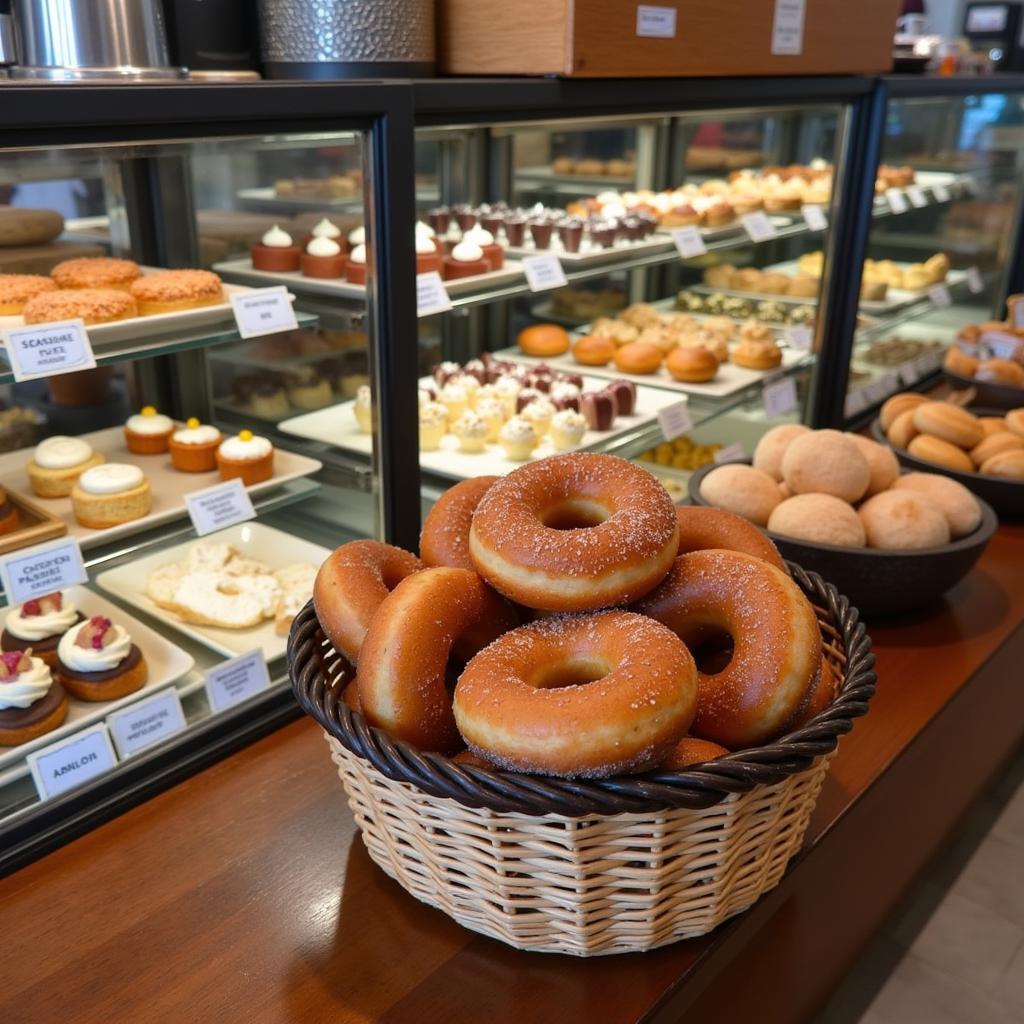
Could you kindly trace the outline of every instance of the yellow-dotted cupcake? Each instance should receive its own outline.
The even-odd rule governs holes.
[[[125,424],[124,430],[128,450],[135,454],[161,454],[167,452],[170,438],[176,426],[171,418],[157,412],[154,406],[144,406],[140,413],[129,417]]]
[[[216,459],[222,481],[240,477],[245,487],[270,479],[273,474],[274,449],[272,443],[266,438],[255,435],[249,429],[242,429],[236,437],[228,438],[219,445],[216,452]]]
[[[437,450],[447,430],[448,414],[445,406],[436,402],[427,402],[419,407],[419,446],[421,450],[428,451]]]
[[[461,414],[452,426],[452,431],[459,440],[461,451],[469,453],[480,453],[484,450],[489,430],[486,422],[482,417],[472,410],[467,410]]]
[[[523,461],[529,458],[539,440],[537,433],[533,425],[521,416],[514,416],[504,424],[499,433],[499,438],[508,459],[515,461]]]

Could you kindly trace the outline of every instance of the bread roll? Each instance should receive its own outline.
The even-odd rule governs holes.
[[[890,488],[899,475],[900,471],[898,460],[891,449],[872,440],[857,434],[852,433],[847,435],[857,446],[867,461],[870,472],[870,481],[865,496],[868,497]]]
[[[976,469],[968,454],[954,444],[930,434],[919,434],[910,441],[907,451],[921,460],[946,468],[962,472],[971,473]]]
[[[914,424],[920,433],[929,434],[955,445],[962,449],[970,450],[982,440],[984,433],[975,416],[960,407],[944,402],[928,402],[917,407],[914,411]]]
[[[864,527],[869,547],[888,550],[917,550],[938,547],[949,543],[951,534],[947,518],[939,506],[925,494],[909,490],[892,490],[875,495],[860,507],[858,514]]]
[[[880,422],[883,430],[887,433],[895,420],[899,415],[909,409],[913,409],[930,400],[924,395],[913,392],[908,392],[895,395],[888,399],[882,406],[880,412]]]
[[[866,537],[863,525],[854,509],[848,503],[831,495],[818,493],[805,493],[788,498],[780,503],[773,511],[768,521],[768,531],[810,543],[859,548],[865,546]]]
[[[957,539],[968,535],[979,527],[982,517],[981,508],[973,494],[959,482],[943,475],[929,473],[915,472],[902,475],[893,485],[893,490],[909,490],[923,494],[937,504],[946,517],[949,524],[951,537]]]
[[[0,247],[41,245],[51,241],[64,231],[64,217],[58,212],[53,210],[0,206]]]
[[[753,455],[753,466],[771,475],[777,481],[782,481],[781,461],[786,449],[794,439],[810,432],[809,428],[800,424],[781,424],[770,429],[760,438]]]
[[[829,494],[851,503],[860,499],[868,489],[871,474],[867,460],[850,437],[836,430],[820,430],[795,438],[783,454],[781,466],[783,480],[794,494],[813,493]]]
[[[778,485],[767,473],[743,464],[727,464],[718,467],[706,475],[701,483],[700,492],[703,499],[713,505],[739,515],[760,526],[766,525],[772,511],[782,500]]]

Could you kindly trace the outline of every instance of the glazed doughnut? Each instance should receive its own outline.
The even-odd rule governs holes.
[[[731,752],[724,747],[709,741],[686,735],[669,753],[667,757],[658,765],[658,771],[678,771],[683,770],[693,765],[706,762]]]
[[[907,449],[910,443],[919,433],[914,422],[914,413],[916,406],[898,414],[888,430],[887,435],[889,441],[898,448]]]
[[[959,407],[946,402],[933,401],[918,406],[914,411],[914,425],[920,433],[934,436],[962,449],[972,449],[983,439],[984,432],[974,415]]]
[[[735,551],[760,558],[784,572],[789,572],[774,543],[743,517],[721,509],[699,506],[682,506],[676,508],[680,536],[678,554],[713,548]]]
[[[515,601],[532,608],[555,611],[585,611],[634,600],[652,590],[668,572],[678,548],[678,523],[671,497],[649,472],[619,457],[590,453],[556,455],[522,466],[492,485],[474,512],[469,541],[470,553],[477,570],[491,585]]]
[[[425,569],[406,577],[381,603],[371,621],[363,643],[357,679],[362,712],[370,723],[386,730],[389,735],[422,749],[450,754],[464,746],[456,728],[448,689],[449,659],[468,661],[474,654],[517,625],[514,610],[469,569],[442,567]]]
[[[929,400],[925,395],[914,393],[902,393],[893,396],[884,403],[880,410],[880,422],[883,430],[887,432],[900,414],[913,409]]]
[[[572,355],[575,361],[583,365],[598,366],[607,365],[615,355],[616,345],[610,338],[591,335],[580,338],[572,348]]]
[[[563,354],[569,350],[570,340],[568,333],[562,327],[552,324],[538,324],[526,328],[520,332],[517,338],[517,344],[523,352],[529,355],[543,357],[549,357]]]
[[[360,540],[341,545],[325,560],[315,579],[313,593],[314,607],[322,629],[336,650],[355,665],[370,621],[380,604],[402,579],[422,569],[424,565],[415,556],[401,549],[374,540]]]
[[[820,631],[813,608],[790,577],[762,560],[738,553],[708,549],[679,556],[661,586],[633,608],[669,627],[690,649],[725,631],[733,640],[733,654],[726,668],[710,676],[698,670],[698,706],[691,732],[734,750],[765,743],[781,734],[801,704],[814,677],[819,672],[822,653]]]
[[[731,463],[716,467],[703,478],[700,485],[700,496],[710,504],[740,516],[759,526],[765,526],[773,510],[783,499],[779,486],[772,477],[762,471],[741,463]]]
[[[955,445],[941,438],[928,434],[918,434],[911,441],[907,448],[908,453],[915,457],[942,467],[966,473],[974,473],[974,465],[967,453]]]
[[[761,437],[754,451],[752,463],[755,468],[767,473],[778,481],[782,481],[781,460],[788,445],[798,437],[810,432],[810,428],[800,424],[781,424],[770,429]]]
[[[1018,436],[1024,437],[1024,409],[1018,408],[1006,413],[1004,418],[1005,428]]]
[[[475,570],[469,551],[469,532],[473,514],[482,497],[498,477],[494,476],[483,476],[462,481],[448,490],[440,497],[426,517],[420,537],[420,555],[425,565],[456,567]]]
[[[644,375],[655,373],[660,367],[662,362],[662,352],[658,347],[650,343],[637,341],[617,348],[613,356],[616,367],[623,372]]]
[[[597,778],[624,772],[641,771],[658,763],[688,730],[697,706],[697,668],[688,650],[670,630],[648,618],[616,609],[587,616],[557,616],[533,622],[501,637],[469,662],[456,685],[454,700],[455,722],[471,750],[504,769],[568,777]]]

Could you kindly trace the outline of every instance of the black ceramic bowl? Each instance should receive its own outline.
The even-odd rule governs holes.
[[[990,505],[1002,519],[1024,519],[1024,482],[998,478],[977,473],[968,473],[946,468],[934,463],[920,459],[906,451],[895,447],[888,442],[881,427],[880,419],[876,417],[871,426],[871,432],[874,439],[891,448],[901,464],[911,470],[943,474],[961,483]],[[980,416],[1001,415],[1004,410],[972,407],[968,411]]]
[[[1024,388],[1001,384],[980,381],[951,372],[947,369],[943,371],[946,377],[958,388],[974,388],[976,397],[976,404],[996,411],[1000,413],[1024,406]]]
[[[981,499],[982,522],[972,534],[941,547],[915,551],[893,551],[809,543],[764,530],[785,558],[819,574],[848,597],[851,603],[867,614],[891,614],[907,612],[932,602],[966,575],[980,556],[998,525],[996,514],[985,501]],[[709,465],[695,472],[689,482],[689,494],[693,504],[709,506],[700,494],[701,480],[717,466]]]

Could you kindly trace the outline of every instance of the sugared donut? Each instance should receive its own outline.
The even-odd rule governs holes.
[[[558,616],[530,623],[498,639],[470,661],[457,683],[454,699],[455,720],[470,749],[504,769],[561,776],[598,778],[623,772],[641,771],[658,763],[685,733],[693,719],[697,701],[697,670],[689,651],[670,630],[648,618],[618,610],[583,616]]]
[[[834,702],[836,695],[837,679],[827,659],[823,654],[821,661],[821,668],[817,677],[812,681],[801,707],[794,718],[787,727],[787,731],[799,728],[805,725]]]
[[[680,535],[678,555],[692,551],[716,548],[740,552],[759,558],[788,573],[785,563],[774,544],[763,533],[742,517],[721,509],[699,506],[681,506],[676,508]]]
[[[793,493],[826,493],[849,502],[858,501],[868,489],[871,476],[868,462],[850,436],[836,430],[824,429],[795,438],[784,452],[781,465],[783,479]]]
[[[355,665],[370,621],[380,604],[402,579],[424,568],[421,561],[406,551],[378,541],[360,540],[341,545],[324,562],[315,579],[313,593],[314,607],[322,629],[336,650]]]
[[[667,757],[658,765],[658,771],[676,771],[683,770],[693,765],[705,762],[730,753],[725,747],[709,741],[686,735],[669,753]]]
[[[767,431],[760,439],[754,451],[752,463],[755,468],[767,473],[777,481],[782,481],[781,460],[788,445],[798,437],[810,432],[810,428],[800,424],[780,424]]]
[[[452,752],[463,746],[455,725],[448,688],[449,660],[453,654],[457,662],[467,661],[482,648],[517,624],[513,610],[471,570],[442,567],[425,569],[404,579],[381,603],[369,626],[362,648],[357,678],[362,712],[371,724],[381,727],[391,735],[424,750]]]
[[[442,566],[457,567],[475,570],[469,551],[469,532],[473,514],[482,497],[498,477],[494,476],[483,476],[462,481],[445,492],[435,504],[427,516],[420,536],[420,555],[426,566]]]
[[[940,507],[923,493],[900,489],[883,492],[874,496],[860,506],[858,514],[864,526],[869,547],[891,550],[918,550],[947,545],[950,540],[950,527],[945,515]]]
[[[868,463],[870,475],[869,485],[864,497],[868,497],[890,488],[899,475],[900,471],[899,463],[892,449],[868,438],[854,433],[846,434],[855,444]]]
[[[790,577],[759,559],[733,552],[709,549],[678,556],[668,577],[651,595],[634,605],[634,610],[667,625],[692,650],[727,633],[733,642],[733,654],[726,667],[713,675],[698,671],[698,706],[691,733],[737,750],[769,741],[780,734],[796,712],[821,664],[821,637],[816,616],[808,601]]]
[[[701,497],[710,504],[740,516],[759,526],[765,526],[773,510],[783,499],[777,482],[765,472],[740,463],[719,465],[702,479],[700,486]]]
[[[555,455],[518,468],[492,485],[481,500],[473,516],[469,542],[470,553],[477,570],[495,588],[518,603],[537,609],[556,611],[584,611],[628,602],[646,594],[662,580],[671,565],[678,546],[678,523],[673,502],[659,482],[644,469],[619,457],[590,453]]]
[[[831,495],[809,493],[794,496],[781,502],[773,512],[768,522],[768,529],[774,533],[815,544],[825,544],[844,547],[865,547],[866,535],[862,524],[856,512],[851,505]]]
[[[358,682],[356,679],[352,679],[342,692],[342,700],[352,711],[361,712],[361,707],[359,699]]]

